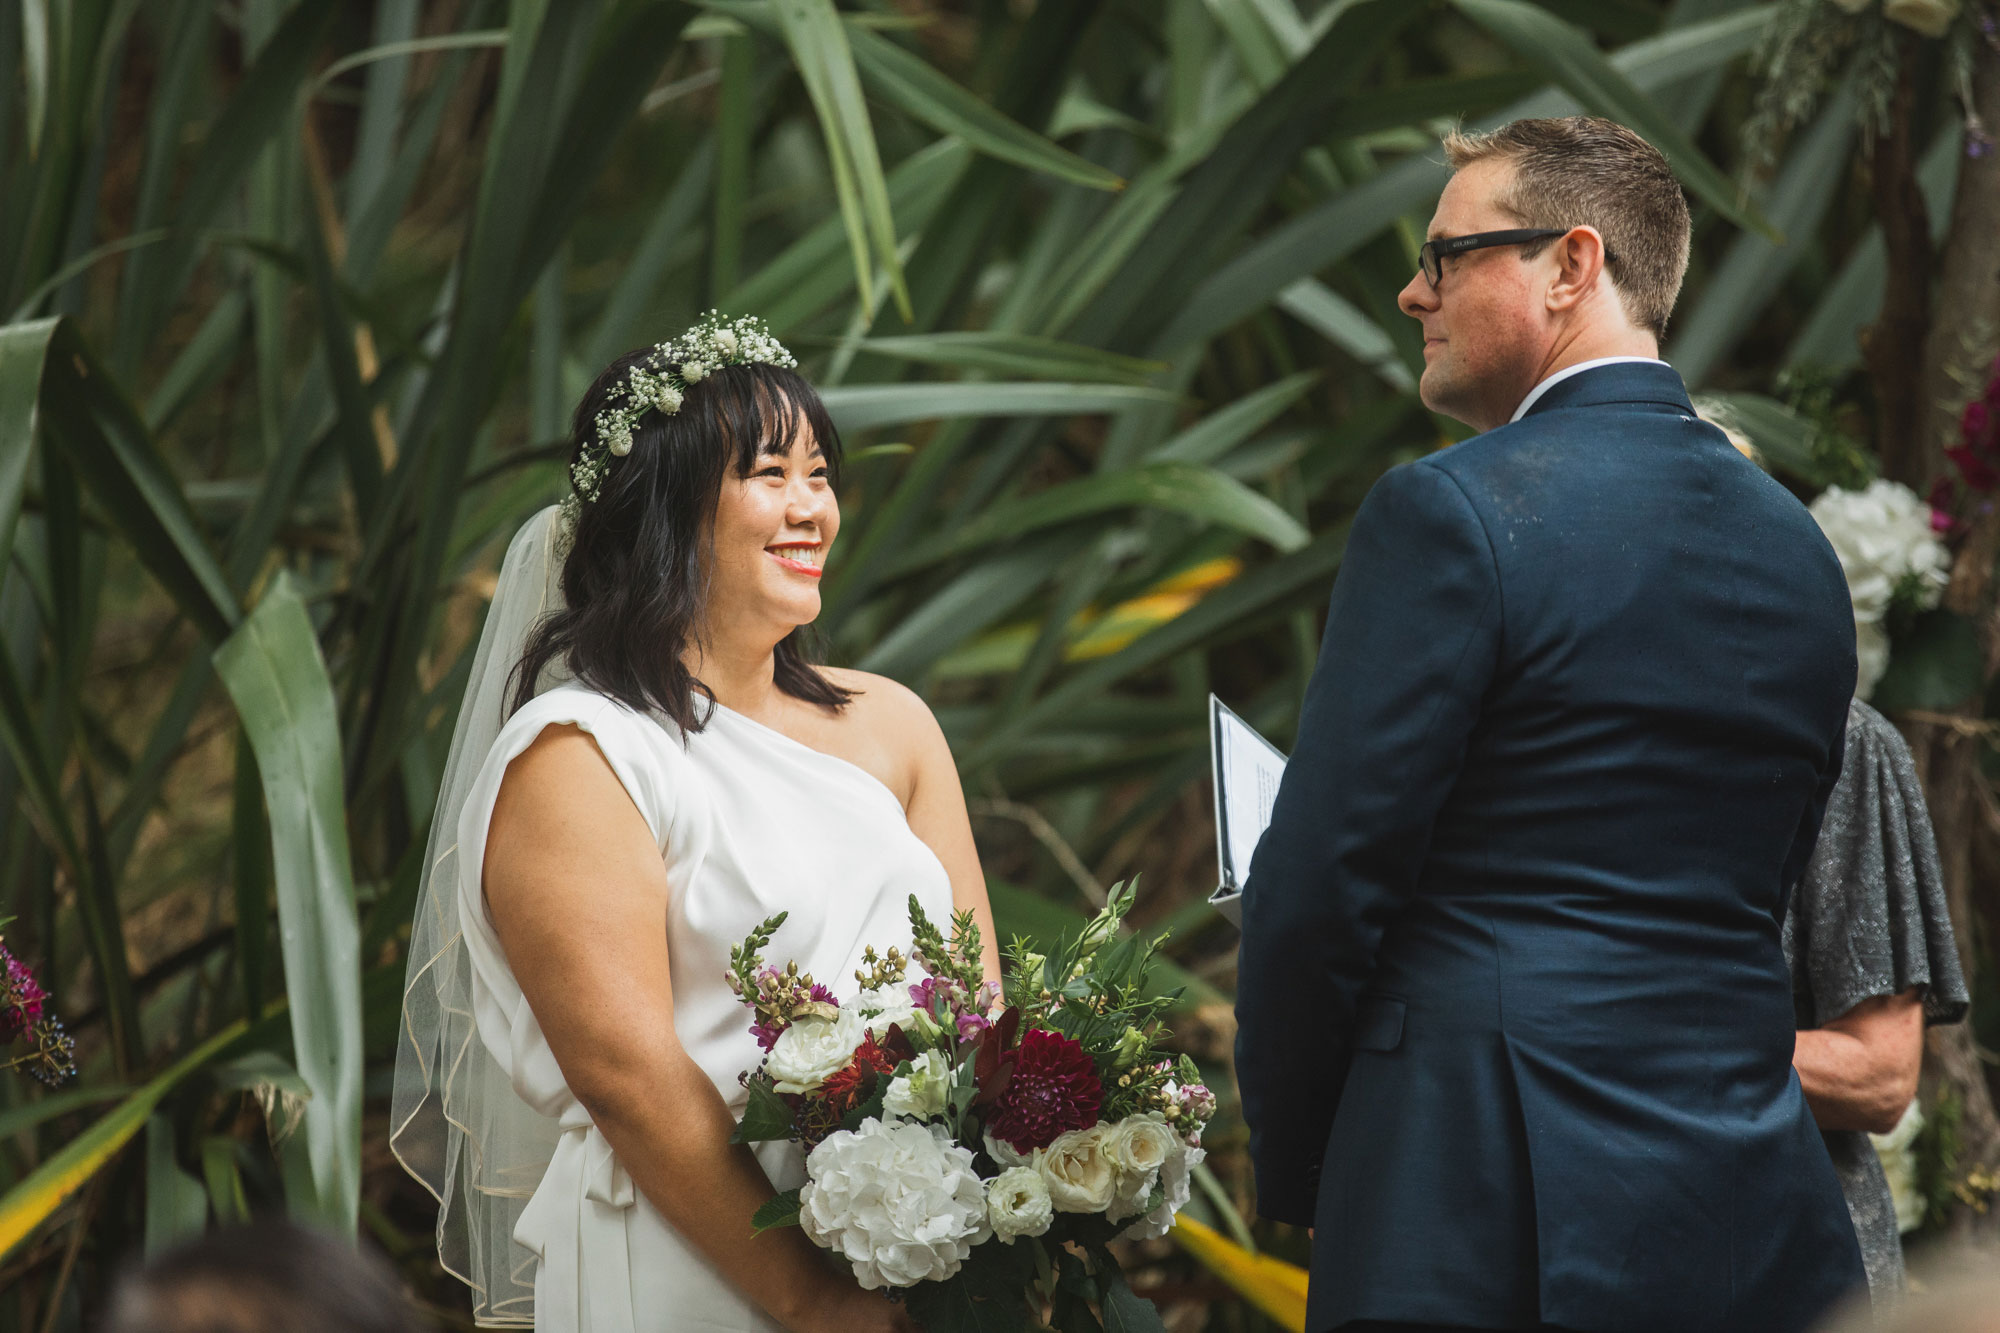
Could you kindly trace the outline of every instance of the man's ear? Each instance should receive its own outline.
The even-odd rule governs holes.
[[[1566,312],[1575,308],[1605,279],[1605,247],[1601,234],[1593,227],[1581,224],[1552,242],[1552,251],[1557,270],[1546,295],[1547,307],[1551,313]]]

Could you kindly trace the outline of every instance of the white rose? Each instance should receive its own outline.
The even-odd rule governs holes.
[[[1926,37],[1937,38],[1945,36],[1960,11],[1962,0],[1883,0],[1883,15],[1892,21],[1900,23]]]
[[[1017,1166],[1006,1169],[987,1184],[987,1205],[989,1222],[995,1235],[1004,1243],[1011,1245],[1018,1236],[1043,1236],[1052,1224],[1054,1211],[1048,1187],[1039,1173],[1032,1166]]]
[[[805,1017],[794,1021],[781,1032],[767,1060],[766,1068],[773,1078],[777,1092],[803,1095],[817,1090],[826,1079],[849,1064],[864,1035],[859,1016],[844,1008],[831,1018]]]
[[[1081,1213],[1102,1213],[1114,1202],[1118,1180],[1117,1170],[1104,1150],[1108,1126],[1100,1125],[1087,1129],[1065,1132],[1034,1156],[1034,1164],[1048,1188],[1054,1206],[1058,1211]]]
[[[1162,1167],[1160,1183],[1164,1190],[1164,1197],[1160,1205],[1122,1232],[1120,1238],[1133,1240],[1158,1238],[1171,1229],[1176,1215],[1188,1202],[1191,1192],[1191,1171],[1205,1159],[1205,1150],[1199,1147],[1185,1147],[1176,1140],[1176,1150]]]
[[[726,356],[733,356],[738,351],[738,342],[736,334],[729,329],[725,328],[717,331],[714,336],[715,345]]]
[[[702,361],[695,359],[690,359],[682,364],[682,377],[686,383],[693,385],[703,379],[709,371]]]
[[[1133,1115],[1113,1126],[1106,1138],[1105,1151],[1118,1175],[1116,1196],[1107,1213],[1108,1220],[1116,1222],[1144,1211],[1163,1167],[1182,1146],[1178,1137],[1166,1125],[1162,1118],[1148,1115]]]
[[[1858,676],[1855,692],[1856,696],[1865,702],[1869,699],[1888,665],[1890,654],[1890,644],[1886,630],[1880,621],[1856,621]]]
[[[940,1052],[929,1051],[912,1061],[910,1075],[893,1077],[885,1093],[883,1108],[885,1114],[919,1120],[938,1115],[944,1111],[951,1082],[951,1072]]]
[[[992,1236],[985,1186],[972,1169],[972,1152],[952,1143],[941,1127],[926,1127],[902,1121],[869,1120],[857,1131],[837,1131],[816,1147],[806,1160],[807,1183],[802,1187],[800,1224],[813,1243],[845,1256],[862,1288],[902,1287],[954,1277],[976,1245]]]
[[[628,430],[619,433],[611,438],[608,443],[608,449],[612,455],[622,457],[629,455],[633,447],[633,434]]]

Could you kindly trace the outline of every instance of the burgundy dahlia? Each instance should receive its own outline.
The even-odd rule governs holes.
[[[1093,1060],[1077,1041],[1052,1031],[1029,1030],[1012,1056],[1012,1075],[989,1114],[988,1127],[995,1136],[1024,1154],[1047,1146],[1063,1133],[1096,1125],[1103,1091]]]

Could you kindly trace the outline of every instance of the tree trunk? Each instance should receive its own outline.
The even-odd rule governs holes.
[[[1878,439],[1884,474],[1925,495],[1932,473],[1926,439],[1922,432],[1925,337],[1932,327],[1931,277],[1934,267],[1928,210],[1916,177],[1915,109],[1920,41],[1912,32],[1897,33],[1899,61],[1888,126],[1873,138],[1870,161],[1873,200],[1886,247],[1888,277],[1878,318],[1861,335],[1861,349],[1877,399]]]
[[[1913,118],[1905,101],[1912,66],[1906,48],[1894,108],[1896,126],[1877,149],[1876,197],[1892,259],[1882,320],[1868,332],[1868,363],[1882,409],[1881,445],[1886,474],[1924,495],[1947,468],[1944,450],[1955,441],[1964,404],[1985,388],[2000,337],[2000,154],[1990,151],[1962,160],[1949,227],[1937,257],[1935,303],[1929,300],[1930,283],[1897,262],[1914,259],[1916,242],[1894,233],[1888,209],[1901,187],[1880,178],[1882,165],[1907,169]],[[1968,983],[1975,981],[1978,946],[2000,947],[2000,885],[1990,871],[2000,851],[2000,810],[1979,764],[1993,732],[1981,719],[1984,688],[1952,715],[1911,719],[1906,724],[1934,822],[1954,930]],[[2000,1122],[1988,1073],[1969,1023],[1931,1030],[1928,1042],[1928,1074],[1962,1098],[1961,1155],[1953,1174],[1961,1182],[1975,1170],[2000,1170]],[[2000,546],[2000,520],[1991,497],[1981,497],[1958,552],[1944,604],[1979,627],[1989,682],[2000,663],[2000,624],[1994,609],[1993,569]],[[1974,43],[1971,108],[1986,126],[2000,126],[2000,48],[1989,38]],[[1897,350],[1885,344],[1892,331],[1922,346],[1921,361],[1901,387],[1883,383]],[[1957,1228],[1993,1234],[2000,1225],[2000,1211],[1987,1204],[1957,1207]],[[1891,322],[1892,309],[1900,320],[1919,297],[1903,288],[1924,288],[1923,303],[1933,306],[1927,327],[1912,334],[1907,325]],[[1901,207],[1904,226],[1923,215]]]
[[[1950,226],[1938,269],[1936,316],[1925,345],[1920,430],[1925,481],[1944,472],[1943,450],[1957,439],[1959,418],[1966,403],[1983,390],[2000,344],[2000,152],[1990,148],[1979,156],[1966,155],[1961,162]],[[2000,46],[1989,37],[1974,42],[1972,64],[1972,109],[1989,132],[2000,132]]]

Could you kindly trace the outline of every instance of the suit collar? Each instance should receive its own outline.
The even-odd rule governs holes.
[[[1529,406],[1524,416],[1531,416],[1550,410],[1635,403],[1651,403],[1672,407],[1690,416],[1695,412],[1680,374],[1664,361],[1615,361],[1591,367],[1549,383]]]

